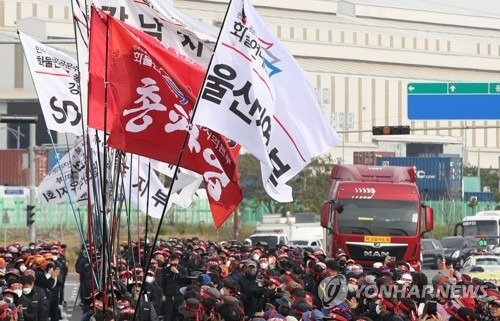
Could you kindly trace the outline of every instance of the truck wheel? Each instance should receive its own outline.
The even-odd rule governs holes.
[[[439,268],[440,270],[443,262],[443,259],[441,257],[437,257],[436,260],[435,266],[434,268],[439,270]]]

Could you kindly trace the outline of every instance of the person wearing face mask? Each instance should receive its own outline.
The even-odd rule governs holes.
[[[260,257],[258,261],[260,270],[260,271],[264,272],[268,272],[267,271],[269,267],[269,261],[267,255],[263,255],[261,256]]]
[[[173,252],[168,259],[168,263],[165,267],[161,285],[163,292],[163,303],[164,312],[163,310],[164,320],[170,320],[175,321],[179,319],[178,307],[183,303],[183,297],[180,291],[181,287],[183,287],[186,281],[187,274],[186,269],[180,264],[180,256]]]
[[[162,303],[162,296],[163,294],[161,286],[156,282],[155,277],[155,272],[151,270],[147,272],[145,279],[145,291],[147,295],[148,299],[148,301],[152,303],[156,311],[160,311]]]
[[[21,277],[22,289],[23,296],[22,294],[19,304],[20,303],[22,307],[22,311],[25,321],[48,321],[49,304],[46,296],[44,291],[40,288],[35,286],[34,283],[35,280],[33,276],[29,275],[25,275]]]
[[[137,316],[136,320],[143,321],[159,321],[158,315],[152,303],[148,301],[145,293],[142,293],[140,297],[139,296],[141,288],[142,282],[138,281],[128,286],[132,295],[131,306],[137,306],[138,311],[137,312]],[[166,320],[176,320],[174,319],[163,319]]]
[[[232,269],[236,269],[236,263],[239,267],[240,261],[235,259],[236,260],[231,261],[230,269],[232,270],[229,276],[227,280],[224,285],[233,288],[238,288],[238,292],[240,292],[240,298],[246,311],[255,311],[256,305],[255,299],[250,294],[252,288],[257,287],[257,283],[256,279],[258,271],[257,264],[256,262],[251,260],[247,262],[247,263],[243,269],[244,274],[239,270],[234,270]],[[237,286],[232,286],[233,281],[236,281]]]
[[[64,298],[64,293],[65,283],[68,272],[68,268],[66,258],[58,246],[54,245],[51,249],[52,258],[57,266],[60,268],[60,275],[58,276],[58,280],[59,280],[61,285],[59,288],[59,305],[61,305],[66,306],[66,302]]]

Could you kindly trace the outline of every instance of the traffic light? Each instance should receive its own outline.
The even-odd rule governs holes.
[[[30,227],[35,221],[34,216],[35,218],[35,210],[34,212],[35,206],[31,205],[27,205],[27,209],[26,207],[27,213],[27,226]]]
[[[375,135],[406,135],[410,134],[410,126],[373,126],[372,129],[372,134]]]

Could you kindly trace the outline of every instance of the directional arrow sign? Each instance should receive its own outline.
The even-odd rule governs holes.
[[[408,118],[412,120],[484,120],[491,119],[500,120],[500,82],[484,83],[455,82],[451,83],[409,83],[407,87]]]

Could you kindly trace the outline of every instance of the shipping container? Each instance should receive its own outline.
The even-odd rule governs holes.
[[[462,185],[462,159],[458,157],[449,158],[445,157],[379,157],[377,160],[377,165],[382,166],[410,166],[415,168],[417,176],[417,185],[420,191],[421,192],[430,191],[434,192],[461,193]]]
[[[476,198],[478,202],[494,202],[494,196],[493,192],[465,192],[464,195],[464,201],[471,201],[472,198]]]
[[[393,157],[395,156],[395,152],[380,151],[359,151],[353,153],[353,164],[356,165],[377,165],[377,158],[380,157]]]
[[[454,154],[436,153],[421,153],[423,154],[418,154],[418,157],[442,157],[453,158],[457,158],[461,156],[458,154]]]
[[[460,190],[452,191],[441,191],[423,190],[419,190],[421,198],[423,202],[430,201],[461,201],[462,199],[462,194]]]
[[[9,186],[29,186],[29,154],[28,149],[8,149],[6,150],[0,150],[0,185]],[[35,182],[37,186],[47,174],[47,166],[48,162],[47,157],[47,151],[43,150],[35,150]]]

